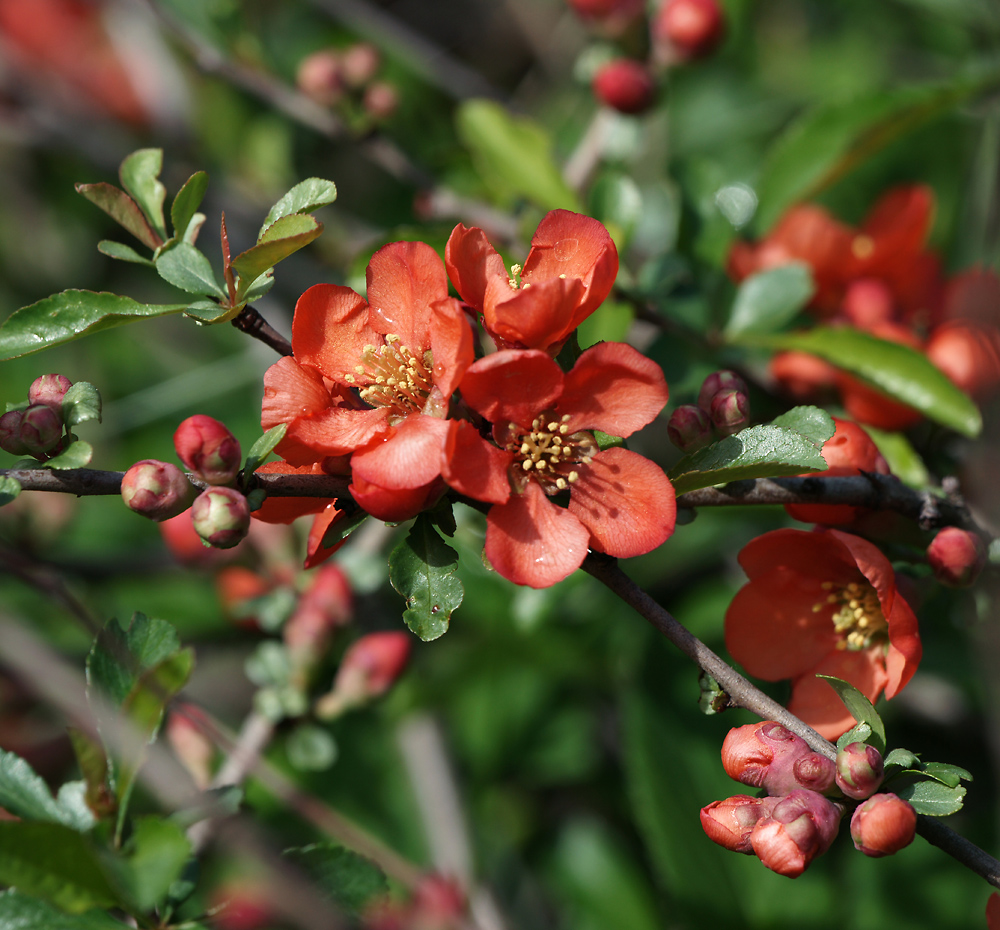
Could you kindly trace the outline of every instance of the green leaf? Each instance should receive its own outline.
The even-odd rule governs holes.
[[[848,682],[832,676],[819,674],[815,676],[825,681],[835,690],[847,709],[859,723],[863,722],[870,726],[872,733],[867,742],[881,754],[885,754],[886,740],[884,726],[879,715],[870,701],[858,689]]]
[[[206,220],[206,215],[197,211],[189,221],[185,229],[179,238],[189,244],[194,245]]]
[[[272,272],[266,272],[253,283],[244,296],[245,303],[253,303],[269,292],[274,285],[275,280]]]
[[[865,743],[870,739],[872,732],[870,725],[865,722],[860,722],[840,736],[836,744],[838,751],[842,750],[853,743],[858,742]]]
[[[305,723],[297,726],[289,735],[285,747],[289,762],[295,768],[301,771],[324,771],[330,768],[336,760],[339,752],[336,742],[328,730],[311,723]]]
[[[947,763],[927,762],[921,767],[924,774],[950,787],[957,787],[962,780],[973,781],[973,776],[969,771],[959,766]]]
[[[107,755],[99,741],[94,736],[70,725],[67,729],[78,764],[85,780],[85,800],[91,811],[102,817],[114,810],[116,803],[110,791],[108,783],[109,765]]]
[[[911,487],[922,490],[928,488],[931,482],[930,475],[923,460],[904,433],[884,431],[866,424],[864,428],[876,445],[888,464],[892,474]]]
[[[130,298],[109,293],[80,290],[67,290],[15,311],[0,327],[0,360],[7,360],[70,341],[83,335],[108,329],[138,319],[152,318],[177,313],[185,308],[186,304],[153,305],[140,303]]]
[[[136,820],[132,834],[123,849],[121,857],[104,856],[105,867],[126,899],[139,911],[150,911],[165,898],[172,884],[180,875],[191,854],[191,846],[182,828],[173,822],[155,817],[144,817]]]
[[[723,439],[680,460],[669,473],[677,493],[681,494],[698,489],[736,481],[756,478],[798,475],[809,472],[826,470],[827,465],[815,443],[799,432],[770,424],[754,426]]]
[[[100,240],[97,245],[98,251],[107,256],[115,259],[137,264],[153,267],[153,261],[137,252],[130,246],[110,240]]]
[[[426,642],[442,636],[448,628],[451,614],[461,603],[464,593],[461,581],[454,575],[458,562],[457,553],[443,541],[430,520],[424,515],[420,515],[407,535],[394,549],[389,558],[389,576],[393,588],[406,599],[407,607],[402,617],[411,630]]]
[[[157,271],[162,278],[172,285],[190,293],[224,298],[226,294],[216,279],[210,263],[206,256],[194,246],[187,242],[178,241],[158,254],[155,264]]]
[[[314,240],[322,233],[323,226],[310,215],[293,214],[278,219],[266,229],[254,246],[232,259],[232,267],[240,275],[236,303],[241,303],[255,281],[276,264]]]
[[[325,533],[321,542],[321,548],[329,548],[346,538],[370,516],[365,512],[359,509],[344,519],[331,524]]]
[[[163,159],[163,149],[139,149],[126,157],[121,164],[119,174],[122,185],[138,205],[153,228],[162,239],[167,238],[163,209],[166,193],[165,187],[159,180]]]
[[[21,491],[21,484],[17,479],[8,476],[0,477],[0,508],[17,498]]]
[[[772,421],[771,425],[797,432],[809,440],[819,449],[833,436],[836,426],[831,415],[826,410],[813,406],[806,405],[795,407],[777,417]]]
[[[44,901],[27,895],[16,889],[12,889],[0,893],[0,930],[124,930],[128,926],[115,920],[102,910],[92,910],[77,914],[68,914],[54,908]]]
[[[244,480],[248,480],[262,463],[266,460],[276,446],[284,437],[287,431],[287,424],[282,423],[270,429],[257,439],[249,450],[243,470]]]
[[[84,835],[62,824],[29,822],[0,822],[0,884],[15,886],[21,891],[44,899],[68,912],[79,913],[95,907],[110,907],[119,903],[119,897],[101,868],[95,849]]]
[[[884,759],[884,765],[887,770],[891,766],[897,766],[904,769],[916,768],[920,766],[919,756],[906,749],[899,748],[891,751]]]
[[[154,251],[162,243],[162,238],[153,230],[140,208],[131,197],[119,188],[105,182],[90,184],[76,184],[75,190],[110,216],[144,245]]]
[[[29,763],[15,754],[0,749],[0,806],[26,821],[44,821],[61,824],[75,830],[86,831],[94,826],[94,817],[87,809],[81,809],[69,791],[61,800],[54,798],[45,782],[34,772]]]
[[[964,786],[951,787],[937,781],[924,779],[919,775],[907,773],[892,780],[892,792],[910,803],[918,813],[933,816],[946,816],[961,810],[966,790]]]
[[[67,391],[63,398],[61,410],[64,423],[70,428],[81,423],[93,420],[101,422],[102,412],[102,402],[100,392],[93,384],[83,381],[74,383]]]
[[[512,115],[500,104],[491,100],[473,99],[460,103],[456,116],[457,131],[463,143],[470,152],[488,189],[508,192],[513,197],[524,197],[543,210],[562,208],[580,212],[582,208],[576,195],[566,183],[553,159],[551,139],[545,129],[530,119]]]
[[[239,312],[239,307],[223,306],[216,302],[207,300],[193,302],[186,306],[184,311],[186,315],[205,323],[219,323],[230,319]]]
[[[82,468],[89,464],[93,455],[93,449],[90,443],[78,440],[73,442],[58,455],[43,463],[45,467],[61,470],[69,470]]]
[[[818,327],[806,332],[784,334],[770,339],[769,343],[773,348],[803,351],[818,356],[847,371],[893,398],[916,409],[929,418],[968,437],[976,437],[982,429],[982,419],[977,406],[919,351],[849,327]]]
[[[295,214],[306,214],[334,202],[337,196],[337,189],[332,181],[313,177],[298,183],[277,201],[269,211],[260,230],[259,237],[277,220],[285,216]]]
[[[809,266],[798,261],[754,274],[747,278],[738,289],[729,320],[724,329],[724,336],[731,338],[750,333],[771,333],[781,329],[796,316],[812,297],[815,290]]]
[[[188,229],[198,210],[208,186],[208,174],[204,171],[199,171],[191,175],[175,196],[170,209],[171,223],[174,237],[185,239]]]
[[[352,851],[332,842],[325,842],[302,847],[289,849],[284,852],[285,856],[301,865],[313,878],[323,892],[344,909],[355,915],[360,914],[375,899],[388,893],[388,885],[384,874],[376,864]]]

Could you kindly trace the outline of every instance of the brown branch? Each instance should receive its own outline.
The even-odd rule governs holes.
[[[582,568],[607,587],[666,637],[701,668],[713,677],[725,691],[734,705],[747,709],[763,719],[776,721],[803,738],[816,751],[832,759],[836,759],[836,747],[749,682],[683,626],[664,608],[630,579],[621,569],[614,558],[591,552],[583,563]],[[1000,861],[950,829],[936,818],[918,814],[918,831],[924,838],[994,886],[1000,887]]]
[[[248,304],[244,306],[231,322],[234,327],[241,331],[262,342],[284,357],[293,355],[292,344],[267,322],[257,309]]]

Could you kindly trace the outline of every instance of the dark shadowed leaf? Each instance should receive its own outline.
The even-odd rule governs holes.
[[[335,843],[327,842],[286,850],[284,855],[303,866],[312,876],[324,893],[341,906],[353,914],[359,914],[375,899],[386,894],[388,890],[386,878],[379,867],[369,860]]]
[[[191,847],[182,828],[174,822],[153,817],[143,817],[135,821],[133,831],[120,856],[105,855],[103,859],[106,870],[125,897],[136,910],[147,911],[158,905],[166,895],[172,884],[180,875],[190,855]]]
[[[17,479],[8,476],[0,477],[0,508],[17,498],[21,491],[21,484]]]
[[[101,421],[102,411],[102,403],[101,396],[98,390],[93,384],[83,381],[77,381],[69,388],[63,398],[62,407],[62,415],[64,422],[69,428],[81,423],[93,420]]]
[[[68,914],[53,907],[44,901],[30,896],[18,890],[13,889],[0,893],[0,930],[126,930],[128,925],[118,922],[102,910],[91,910],[77,914]]]

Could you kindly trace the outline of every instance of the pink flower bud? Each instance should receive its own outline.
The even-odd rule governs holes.
[[[639,114],[648,109],[654,101],[656,87],[653,77],[646,66],[635,60],[620,58],[611,61],[602,66],[595,74],[592,85],[593,93],[601,103],[620,112],[628,114]]]
[[[403,670],[409,657],[411,645],[410,634],[399,632],[380,632],[365,635],[355,642],[346,652],[337,673],[332,691],[319,701],[316,708],[318,716],[328,718],[336,715],[351,707],[364,703],[386,692]]]
[[[667,431],[670,441],[683,452],[690,453],[710,444],[714,439],[711,421],[707,413],[695,405],[682,405],[673,412],[668,420]]]
[[[367,114],[375,120],[385,120],[392,116],[398,108],[399,102],[399,95],[394,85],[384,81],[379,81],[371,84],[367,87],[363,96],[362,105]]]
[[[29,386],[28,399],[30,404],[43,404],[53,408],[58,412],[61,407],[65,394],[72,385],[71,381],[63,375],[54,373],[40,376]]]
[[[890,792],[872,796],[855,810],[851,820],[851,834],[856,848],[867,856],[876,857],[894,854],[912,842],[916,831],[917,814],[910,804]]]
[[[955,527],[946,527],[937,533],[927,550],[927,557],[937,580],[944,584],[958,587],[972,585],[987,562],[987,552],[984,543],[977,534]]]
[[[700,813],[701,824],[705,832],[711,840],[729,850],[750,855],[753,851],[750,841],[750,834],[760,819],[770,815],[773,808],[780,802],[779,798],[756,798],[745,795],[737,795],[721,801],[716,801],[702,809]]]
[[[220,930],[264,930],[274,924],[276,915],[268,897],[263,893],[260,886],[246,881],[232,881],[218,888],[212,895],[210,901],[213,914],[212,925]]]
[[[326,563],[315,572],[310,586],[302,596],[292,615],[284,626],[283,634],[289,653],[295,676],[303,688],[307,686],[310,673],[328,650],[335,628],[348,624],[352,614],[352,594],[349,581],[339,566],[334,563]]]
[[[873,747],[861,742],[854,742],[838,752],[836,763],[836,784],[847,797],[858,800],[870,797],[881,785],[884,775],[884,765],[882,755]]]
[[[725,391],[735,391],[746,394],[748,390],[746,383],[737,373],[727,370],[721,370],[712,373],[704,380],[700,389],[697,404],[707,414],[711,413],[713,400],[718,393]]]
[[[722,39],[725,29],[725,24],[722,11],[717,0],[666,0],[655,15],[652,24],[652,31],[656,42],[671,45],[682,58],[689,59],[703,57],[711,53]]]
[[[199,789],[204,790],[209,787],[212,776],[212,765],[215,755],[214,746],[199,726],[190,718],[202,716],[200,710],[192,705],[175,706],[168,717],[166,729],[167,739],[178,758],[190,774]]]
[[[798,877],[813,859],[827,850],[836,836],[842,814],[840,807],[816,792],[803,789],[796,789],[780,800],[770,814],[759,821],[751,832],[750,842],[754,852],[765,866],[773,871],[791,878]]]
[[[345,50],[342,54],[340,63],[343,80],[349,87],[357,89],[363,87],[373,80],[381,66],[381,57],[377,48],[369,43],[363,42],[354,44]]]
[[[882,280],[870,278],[862,278],[853,281],[849,284],[844,296],[842,308],[845,315],[854,326],[867,330],[878,324],[892,321],[894,309],[892,292]]]
[[[37,456],[46,454],[54,450],[59,444],[63,434],[63,424],[60,414],[45,404],[36,404],[24,410],[20,425],[19,438],[30,454]]]
[[[0,416],[0,449],[17,456],[23,456],[28,454],[28,448],[20,438],[21,424],[25,410],[11,410]]]
[[[644,0],[567,0],[568,4],[578,16],[585,20],[599,21],[618,20],[629,20],[635,18],[644,8]]]
[[[302,92],[323,106],[330,106],[338,102],[344,92],[344,82],[340,58],[334,49],[324,49],[309,55],[300,62],[296,74],[296,84]]]
[[[122,478],[121,495],[126,505],[135,512],[158,522],[177,516],[191,506],[196,491],[181,470],[172,464],[154,460],[143,460],[132,466]]]
[[[239,443],[228,429],[220,422],[206,415],[195,415],[182,422],[174,433],[174,443],[177,454],[186,467],[207,483],[214,485],[227,485],[233,482],[241,466],[241,451]]]
[[[724,436],[735,434],[749,425],[750,419],[749,399],[745,393],[734,390],[718,392],[712,400],[710,413],[712,424],[717,434]]]
[[[466,910],[466,896],[456,880],[433,874],[425,877],[420,881],[415,891],[413,903],[414,927],[443,928],[457,927]]]
[[[202,492],[194,501],[191,514],[193,526],[200,537],[213,547],[227,549],[237,545],[248,533],[250,522],[250,513],[246,498],[235,489],[226,487],[212,487]]]
[[[830,759],[812,751],[803,739],[776,722],[767,721],[732,729],[725,738],[722,749],[723,767],[728,775],[743,784],[764,789],[770,796],[782,796],[796,789],[803,788],[818,792],[826,792],[834,784],[835,766]]]

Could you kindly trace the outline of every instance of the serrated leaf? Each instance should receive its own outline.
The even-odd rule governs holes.
[[[276,446],[284,437],[287,431],[287,424],[282,423],[268,430],[254,442],[249,451],[243,470],[244,477],[248,479],[267,458]]]
[[[163,159],[163,150],[150,148],[137,150],[126,157],[121,164],[119,174],[122,185],[138,205],[152,227],[163,240],[167,238],[163,209],[166,193],[165,187],[159,180]]]
[[[957,787],[962,780],[973,781],[973,775],[962,767],[947,763],[927,762],[921,767],[924,774],[950,787]]]
[[[199,171],[191,175],[175,196],[170,209],[171,225],[174,236],[183,239],[187,239],[187,233],[191,223],[196,215],[208,186],[208,174],[204,171]]]
[[[208,258],[199,250],[188,242],[179,241],[160,252],[155,263],[157,271],[162,278],[172,285],[190,293],[225,298],[225,293],[215,277]]]
[[[162,239],[150,225],[138,204],[122,190],[106,182],[100,182],[91,184],[76,184],[75,190],[110,216],[144,245],[154,251],[162,243]]]
[[[813,406],[806,405],[795,407],[774,419],[771,424],[786,429],[794,430],[807,438],[819,449],[833,436],[836,426],[831,415],[826,410]]]
[[[152,817],[143,817],[135,821],[133,831],[120,856],[105,855],[104,860],[105,868],[125,898],[138,911],[149,911],[158,905],[167,894],[172,884],[180,875],[190,856],[191,845],[180,826],[168,820]]]
[[[70,341],[83,335],[122,325],[136,319],[146,319],[177,313],[184,309],[186,304],[153,305],[140,303],[130,298],[109,293],[80,290],[67,290],[15,311],[0,327],[0,360],[8,360]]]
[[[0,477],[0,508],[17,498],[21,491],[21,484],[17,479],[8,476]]]
[[[580,212],[582,208],[577,196],[564,180],[552,156],[552,143],[549,135],[543,127],[529,119],[512,115],[503,105],[491,100],[473,99],[462,102],[456,114],[456,126],[460,139],[471,153],[478,170],[490,190],[507,192],[509,198],[525,197],[543,210],[562,208]]]
[[[151,259],[140,254],[131,247],[127,245],[110,240],[100,240],[97,246],[99,252],[114,259],[147,266],[152,267],[154,263]]]
[[[277,220],[287,215],[296,214],[306,214],[334,202],[337,196],[337,189],[332,181],[313,177],[298,183],[277,201],[269,211],[260,230],[259,237]]]
[[[724,335],[730,338],[752,333],[771,333],[780,330],[795,317],[816,293],[809,266],[799,262],[792,263],[751,275],[739,286],[729,319],[724,329]]]
[[[80,809],[71,791],[61,798],[54,798],[45,782],[34,771],[28,762],[15,754],[0,749],[0,806],[26,821],[43,821],[57,823],[78,831],[88,831],[94,824],[94,818],[88,811]]]
[[[239,308],[234,308],[223,306],[213,301],[207,300],[193,302],[186,306],[184,311],[186,315],[205,323],[218,323],[227,321],[239,312]]]
[[[858,742],[867,742],[872,734],[872,730],[868,723],[864,722],[860,722],[840,736],[836,744],[838,751],[842,750],[853,743]]]
[[[678,494],[729,482],[754,478],[800,475],[809,472],[826,470],[827,466],[814,442],[797,431],[766,424],[748,428],[733,436],[727,437],[680,460],[671,471],[669,476]]]
[[[951,787],[934,780],[928,780],[919,775],[911,775],[907,773],[893,780],[891,785],[893,793],[910,803],[918,813],[933,816],[946,816],[961,810],[966,790],[964,786]]]
[[[256,245],[233,258],[231,267],[240,275],[236,303],[241,303],[256,280],[276,264],[316,239],[322,231],[322,225],[310,215],[294,214],[282,217],[269,226],[259,239]]]
[[[83,381],[74,383],[67,391],[63,398],[61,409],[63,420],[66,426],[71,427],[92,420],[101,422],[102,412],[102,399],[99,391],[93,384]]]
[[[82,440],[77,440],[72,443],[58,455],[44,462],[44,466],[58,470],[69,470],[82,468],[89,464],[93,455],[92,445]]]
[[[890,766],[897,766],[904,769],[914,768],[920,765],[920,761],[918,756],[910,751],[905,749],[899,748],[891,751],[884,759],[884,765],[887,769]]]
[[[772,338],[769,343],[775,348],[803,351],[818,356],[847,371],[893,398],[916,409],[927,417],[968,437],[976,437],[982,429],[981,414],[973,401],[955,385],[919,351],[849,327],[817,327],[807,332],[783,334]]]
[[[375,863],[344,847],[331,842],[326,842],[285,850],[284,855],[302,866],[313,878],[323,893],[352,914],[358,915],[377,898],[384,896],[388,891],[388,884],[382,871]]]
[[[16,889],[11,889],[0,893],[0,930],[126,930],[126,925],[115,920],[102,910],[91,910],[77,914],[68,914],[53,907],[41,899],[29,896]]]
[[[886,740],[884,726],[879,715],[870,701],[855,686],[848,682],[833,676],[819,674],[815,677],[825,680],[835,691],[847,709],[858,722],[863,722],[869,725],[871,729],[871,737],[866,741],[881,754],[885,754]]]
[[[407,535],[396,547],[389,557],[389,577],[393,588],[406,599],[407,607],[402,617],[411,630],[426,642],[436,639],[448,630],[451,613],[461,604],[464,594],[461,581],[455,576],[458,560],[457,553],[443,541],[428,517],[420,515]]]
[[[260,276],[248,290],[244,296],[245,303],[253,303],[269,292],[274,285],[275,281],[273,273],[265,272],[264,275]]]

